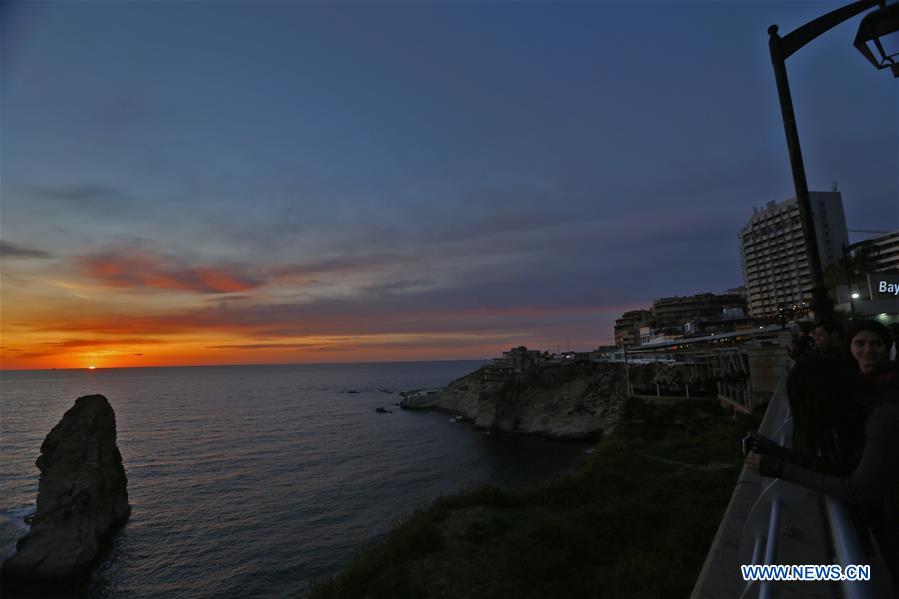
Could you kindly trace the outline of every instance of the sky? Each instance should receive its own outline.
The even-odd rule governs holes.
[[[795,195],[765,33],[772,23],[784,34],[841,5],[827,2],[294,2],[207,1],[5,2],[0,13],[0,369],[462,359],[491,357],[510,347],[584,350],[612,343],[614,318],[662,297],[724,291],[743,284],[737,235],[756,207]],[[899,85],[888,71],[877,71],[851,46],[860,16],[821,36],[790,58],[787,64],[810,190],[840,189],[850,230],[899,229]]]

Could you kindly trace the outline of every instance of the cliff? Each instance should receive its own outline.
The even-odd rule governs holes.
[[[2,565],[3,580],[23,580],[39,582],[64,582],[86,577],[102,549],[104,542],[115,527],[124,523],[130,514],[127,492],[127,481],[120,452],[117,447],[115,414],[107,399],[102,394],[80,397],[47,436],[41,447],[41,454],[36,463],[40,471],[37,507],[30,530],[17,544],[17,552]]]
[[[392,599],[410,597],[548,599],[582,597],[687,597],[691,592],[743,462],[738,443],[746,431],[758,428],[758,417],[736,414],[721,407],[716,399],[661,403],[632,398],[614,431],[604,437],[576,473],[516,491],[486,485],[436,499],[429,507],[417,509],[375,543],[368,544],[333,578],[317,581],[308,595],[309,599]]]
[[[480,369],[454,381],[444,389],[434,392],[413,392],[405,394],[401,407],[405,409],[435,410],[459,415],[482,428],[511,432],[540,434],[565,438],[580,438],[611,431],[620,419],[625,397],[624,367],[618,364],[553,364],[535,367],[517,378],[500,382],[486,382]]]

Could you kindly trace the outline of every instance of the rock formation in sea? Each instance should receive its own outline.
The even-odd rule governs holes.
[[[79,398],[47,436],[41,447],[41,454],[36,463],[40,471],[37,507],[29,532],[17,542],[16,553],[2,565],[2,578],[7,581],[64,582],[85,578],[114,531],[128,519],[131,509],[128,503],[127,480],[120,453],[117,447],[115,414],[107,399],[101,395],[90,395]]]
[[[484,371],[480,369],[454,381],[443,390],[405,393],[401,408],[435,410],[460,415],[473,422],[477,427],[511,432],[532,433],[564,438],[579,438],[610,431],[619,422],[625,401],[625,375],[623,366],[618,364],[569,364],[549,366],[533,370],[523,376],[503,381],[485,381]]]

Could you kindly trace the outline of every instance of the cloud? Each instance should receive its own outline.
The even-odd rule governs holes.
[[[82,257],[78,260],[80,268],[86,275],[101,283],[111,287],[134,288],[140,287],[210,294],[243,292],[262,286],[264,282],[249,272],[250,268],[239,266],[192,266],[183,264],[177,259],[146,251],[128,248],[106,251]]]
[[[373,276],[394,265],[416,262],[417,258],[396,253],[371,253],[363,255],[348,254],[318,261],[283,264],[263,267],[240,264],[199,265],[190,263],[182,258],[167,255],[135,245],[112,247],[77,259],[77,266],[82,273],[106,286],[121,288],[150,288],[208,294],[235,294],[254,290],[273,281],[283,285],[320,283],[319,277],[330,275],[344,276],[358,273]],[[415,280],[371,285],[371,290],[393,291],[427,285],[427,281]],[[253,299],[252,295],[242,294],[220,299],[247,301]]]
[[[203,301],[210,302],[220,303],[223,302],[243,302],[252,300],[255,298],[251,295],[229,295],[225,297],[213,297],[207,298]]]
[[[119,316],[107,318],[69,318],[41,323],[35,327],[45,332],[87,333],[109,335],[148,335],[201,334],[212,332],[217,334],[269,340],[273,343],[240,345],[276,345],[275,340],[311,336],[337,336],[400,334],[468,334],[506,336],[524,331],[548,330],[555,326],[601,318],[611,313],[619,314],[632,306],[588,304],[563,306],[518,305],[500,306],[438,302],[433,291],[394,297],[374,296],[339,299],[329,298],[303,304],[224,305],[149,316]]]
[[[363,288],[362,293],[375,296],[386,296],[423,290],[433,286],[433,282],[428,280],[418,279],[412,280],[405,280],[382,283],[367,286]]]
[[[370,252],[358,255],[344,255],[322,260],[300,263],[284,264],[270,269],[271,276],[278,278],[304,277],[337,273],[341,274],[359,272],[369,272],[380,269],[388,265],[414,262],[415,258],[397,253]]]
[[[49,185],[25,183],[16,186],[26,194],[29,199],[42,199],[67,204],[76,204],[82,207],[89,207],[103,209],[107,209],[131,200],[130,194],[123,189],[103,184],[71,184]]]
[[[43,259],[53,257],[50,253],[40,250],[21,246],[4,240],[0,240],[0,255],[4,258],[36,258]]]
[[[304,349],[321,348],[321,343],[282,343],[280,344],[231,344],[211,346],[207,346],[207,349],[240,349],[244,350],[271,349]]]
[[[58,342],[47,342],[43,345],[46,345],[61,349],[73,349],[89,347],[119,346],[122,345],[135,345],[158,344],[165,342],[157,338],[117,338],[115,339],[70,339]]]
[[[426,346],[453,335],[488,335],[502,346],[505,341],[589,339],[605,343],[610,323],[624,311],[649,305],[654,296],[719,291],[739,283],[738,261],[733,264],[734,280],[722,286],[708,279],[731,279],[718,274],[723,252],[701,254],[697,246],[722,234],[721,243],[733,244],[728,215],[713,211],[692,217],[671,209],[662,213],[626,214],[584,220],[578,224],[550,222],[541,227],[505,229],[501,234],[425,245],[417,254],[404,251],[373,251],[367,254],[356,248],[321,260],[256,266],[245,264],[211,264],[147,249],[147,244],[117,245],[78,259],[78,267],[91,278],[111,287],[185,291],[208,296],[194,308],[166,309],[157,304],[158,313],[58,316],[34,323],[36,329],[83,337],[96,335],[149,336],[199,335],[214,342],[207,345],[214,350],[262,350],[358,347],[347,336],[381,337],[358,341],[396,347],[387,337],[425,335],[430,339],[407,341],[412,346]],[[641,230],[641,251],[620,252],[632,240],[634,228]],[[310,278],[322,275],[321,280],[340,283],[310,292]],[[242,293],[268,284],[281,287],[256,294]],[[665,274],[648,276],[663,263]]]
[[[17,355],[15,359],[32,359],[58,355],[56,352],[24,352]]]

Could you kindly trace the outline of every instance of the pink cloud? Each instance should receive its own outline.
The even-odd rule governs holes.
[[[237,266],[190,266],[182,264],[176,259],[149,252],[126,249],[122,250],[110,250],[80,258],[79,266],[86,275],[107,286],[128,288],[137,287],[184,291],[206,294],[244,292],[261,286],[265,282],[249,272],[249,268]]]

